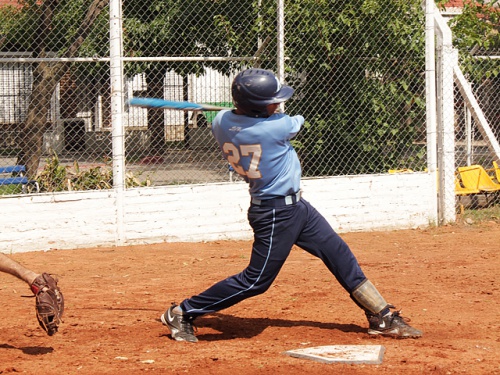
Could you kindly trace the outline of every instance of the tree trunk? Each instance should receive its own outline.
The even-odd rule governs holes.
[[[155,155],[159,155],[163,154],[165,147],[166,134],[165,133],[165,118],[163,110],[148,110],[148,129],[150,132],[151,137],[150,148],[153,151]],[[147,77],[148,89],[147,96],[154,98],[164,98],[164,83],[165,71],[163,68],[163,64],[159,64],[162,66],[157,69],[154,69],[148,72]]]
[[[43,135],[48,125],[48,117],[52,95],[58,83],[69,69],[69,63],[64,63],[41,62],[36,64],[33,73],[33,85],[30,104],[25,122],[21,126],[21,149],[17,163],[26,166],[28,178],[35,178],[42,153]],[[110,0],[94,0],[89,8],[85,18],[76,34],[72,43],[61,57],[66,58],[74,57],[90,31],[92,26],[101,12]],[[42,18],[37,36],[34,42],[33,49],[36,57],[42,58],[47,56],[46,45],[46,39],[49,32],[58,0],[46,0],[42,5]]]
[[[43,134],[50,125],[48,117],[52,95],[59,81],[68,69],[70,65],[61,63],[50,66],[50,63],[39,63],[33,73],[34,84],[32,90],[32,98],[29,105],[26,120],[22,125],[21,134],[21,150],[18,156],[18,164],[26,166],[27,174],[30,178],[35,178],[42,152],[43,140]]]

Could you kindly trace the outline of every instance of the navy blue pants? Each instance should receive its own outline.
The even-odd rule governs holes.
[[[278,207],[264,207],[251,205],[248,211],[248,220],[254,232],[254,239],[250,261],[248,265],[242,272],[222,280],[200,294],[185,300],[181,303],[181,307],[185,313],[193,317],[218,311],[229,307],[245,299],[264,293],[274,281],[287,258],[294,244],[322,260],[326,266],[348,293],[352,292],[360,283],[366,279],[355,257],[348,246],[332,228],[321,214],[305,200],[301,200],[295,204]]]

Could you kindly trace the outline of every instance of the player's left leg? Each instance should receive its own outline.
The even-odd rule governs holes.
[[[289,213],[293,212],[293,207],[286,207],[268,208],[250,207],[248,217],[254,233],[254,239],[249,263],[243,271],[220,281],[201,293],[185,300],[180,305],[183,311],[193,317],[222,310],[227,308],[243,300],[263,293],[268,290],[280,271],[289,254],[295,237],[289,233],[294,217]]]
[[[289,254],[296,237],[293,233],[299,233],[302,224],[293,217],[294,207],[290,206],[272,208],[250,207],[248,216],[250,224],[254,231],[254,241],[252,245],[252,252],[248,266],[241,272],[222,280],[201,293],[184,300],[179,306],[175,305],[171,306],[161,317],[162,322],[169,327],[173,338],[179,341],[197,342],[193,328],[193,320],[201,315],[218,311],[225,309],[245,299],[264,293],[271,285],[277,276]],[[295,225],[298,230],[291,230]]]

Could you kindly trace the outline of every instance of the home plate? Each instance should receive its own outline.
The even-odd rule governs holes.
[[[384,347],[380,345],[332,345],[328,346],[322,346],[307,348],[286,351],[284,354],[294,357],[309,359],[320,362],[329,363],[362,364],[381,364],[383,360],[383,356],[385,351]]]

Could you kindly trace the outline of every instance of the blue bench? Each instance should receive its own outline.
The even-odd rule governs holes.
[[[12,177],[8,177],[0,178],[0,185],[22,185],[23,193],[28,193],[27,188],[29,185],[33,185],[36,187],[36,191],[39,192],[39,186],[38,182],[29,180],[25,175],[26,169],[24,165],[15,165],[13,166],[0,167],[0,174],[11,174],[16,173],[17,175]]]

